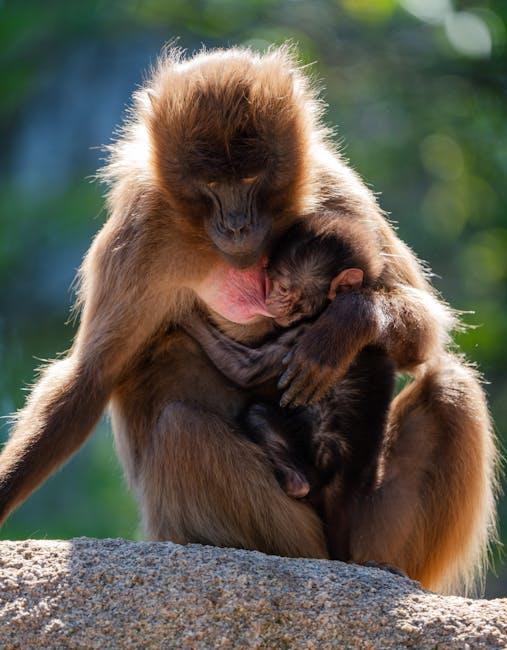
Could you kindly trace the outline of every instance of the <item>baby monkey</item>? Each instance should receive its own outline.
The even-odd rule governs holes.
[[[348,495],[356,489],[370,489],[376,483],[390,400],[393,394],[395,366],[380,347],[368,346],[361,351],[346,374],[328,395],[315,406],[288,408],[280,404],[281,392],[275,381],[283,368],[282,361],[297,338],[307,326],[303,323],[252,348],[232,340],[197,313],[183,327],[201,346],[214,365],[232,382],[249,390],[249,400],[240,415],[241,427],[253,441],[262,447],[273,466],[277,479],[287,494],[299,498],[309,495],[318,506],[318,494],[332,479],[339,478],[341,493]],[[267,269],[266,306],[277,324],[284,328],[316,318],[338,294],[359,291],[373,287],[376,279],[372,261],[374,252],[358,234],[357,227],[352,228],[344,221],[343,233],[314,235],[303,223],[296,224],[278,242]],[[355,325],[352,318],[349,327],[354,330]]]

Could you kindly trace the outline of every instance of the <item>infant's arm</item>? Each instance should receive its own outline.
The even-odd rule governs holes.
[[[292,343],[299,333],[298,328],[288,330],[275,340],[270,341],[256,348],[251,348],[231,339],[197,313],[180,326],[193,338],[198,342],[217,369],[221,372],[231,381],[244,388],[251,388],[259,385],[279,375],[282,369],[282,360],[290,349]]]

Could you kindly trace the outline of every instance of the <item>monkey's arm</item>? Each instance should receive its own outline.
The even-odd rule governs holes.
[[[25,406],[17,415],[13,431],[0,456],[0,522],[51,473],[80,447],[101,415],[112,391],[134,357],[170,312],[169,297],[172,277],[166,279],[162,290],[148,267],[153,254],[136,236],[123,211],[120,219],[112,218],[97,236],[83,264],[80,294],[82,306],[81,323],[73,346],[67,357],[53,362],[46,367],[32,391]]]
[[[372,290],[360,290],[338,295],[282,361],[287,367],[279,381],[278,387],[284,391],[281,401],[281,406],[306,404],[318,401],[344,376],[359,351],[379,336],[380,321]]]
[[[342,378],[357,355],[366,345],[375,344],[384,348],[399,370],[410,371],[427,360],[439,349],[444,350],[453,322],[452,313],[429,292],[406,286],[399,286],[391,290],[378,290],[368,289],[338,295],[316,322],[301,338],[283,362],[287,367],[279,382],[279,387],[283,390],[282,405],[292,404],[306,404],[318,401]]]
[[[275,340],[267,342],[253,349],[230,338],[203,318],[200,314],[195,313],[180,326],[198,342],[216,368],[231,381],[244,388],[253,388],[279,375],[282,367],[282,360],[288,352],[291,344],[295,341],[301,330],[294,328],[285,332]]]
[[[376,288],[338,295],[296,344],[288,358],[284,360],[287,370],[280,381],[284,390],[283,403],[306,404],[320,400],[344,374],[360,350],[368,344],[375,344],[385,348],[400,370],[411,371],[419,365],[443,353],[450,339],[450,333],[458,322],[447,304],[440,300],[426,278],[421,265],[412,251],[398,237],[381,212],[372,194],[366,191],[352,171],[344,167],[341,171],[341,198],[333,198],[328,205],[330,210],[310,216],[308,223],[316,233],[340,237],[353,235],[356,239],[356,250],[365,252],[364,264],[370,266],[370,277],[374,278]]]

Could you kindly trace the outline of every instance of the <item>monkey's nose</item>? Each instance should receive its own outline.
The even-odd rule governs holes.
[[[241,225],[239,226],[229,226],[228,230],[230,235],[237,237],[246,235],[249,231],[249,227],[246,225]]]
[[[237,224],[233,225],[228,225],[228,234],[235,238],[243,237],[249,234],[250,230],[249,226],[246,224]]]
[[[229,235],[236,237],[243,236],[248,234],[250,229],[248,221],[243,214],[230,214],[227,223],[227,230]]]

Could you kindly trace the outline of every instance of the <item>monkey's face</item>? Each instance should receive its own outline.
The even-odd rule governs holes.
[[[276,323],[284,327],[288,327],[301,320],[312,317],[319,313],[326,304],[327,298],[325,286],[318,283],[311,282],[305,285],[298,276],[291,278],[288,273],[281,274],[268,270],[268,283],[266,303],[267,309],[274,317]]]
[[[261,174],[254,174],[238,179],[207,180],[202,184],[201,191],[210,200],[204,221],[205,230],[216,248],[225,260],[234,266],[242,268],[256,263],[263,254],[268,243],[271,232],[272,220],[269,213],[258,208],[257,193],[262,182]]]
[[[269,251],[273,234],[284,230],[284,220],[299,212],[307,199],[308,173],[304,152],[308,149],[312,104],[306,93],[304,80],[295,74],[288,63],[283,64],[273,56],[258,57],[246,52],[235,51],[196,57],[193,61],[174,65],[155,86],[156,94],[150,94],[149,130],[155,170],[161,187],[173,208],[172,214],[202,248],[217,252],[226,263],[238,268],[254,265]]]

